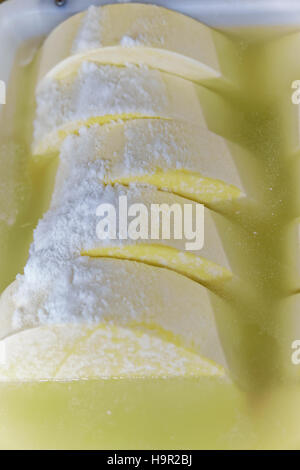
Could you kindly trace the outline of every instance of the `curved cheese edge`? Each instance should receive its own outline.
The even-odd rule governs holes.
[[[85,61],[74,78],[63,80],[49,79],[44,81],[36,94],[37,103],[34,130],[33,154],[42,154],[59,148],[60,143],[67,134],[77,130],[86,123],[89,127],[94,123],[104,124],[113,120],[125,120],[137,118],[169,118],[182,119],[194,124],[207,128],[202,105],[215,107],[221,99],[215,98],[212,92],[205,90],[191,82],[156,70],[150,70],[144,67],[125,67],[99,66]]]
[[[190,252],[184,252],[169,246],[154,244],[140,244],[134,245],[110,246],[105,246],[87,250],[82,252],[82,256],[101,257],[109,257],[143,262],[150,265],[169,269],[187,277],[192,280],[211,287],[217,289],[218,285],[232,278],[232,273],[226,269],[204,258],[195,255]]]
[[[91,327],[102,323],[133,329],[145,329],[151,331],[151,335],[191,350],[226,366],[225,359],[218,335],[208,289],[172,271],[132,261],[103,258],[81,258],[77,263],[76,273],[68,282],[67,293],[59,290],[60,284],[65,281],[58,275],[42,290],[35,283],[24,298],[22,276],[5,290],[0,299],[0,329],[2,338],[35,327],[62,325],[66,322],[73,325],[85,325]],[[55,298],[56,305],[62,305],[63,312],[59,312],[53,308]]]
[[[115,123],[125,122],[129,120],[148,119],[165,119],[161,117],[157,117],[145,114],[133,113],[125,113],[121,114],[110,114],[103,116],[99,116],[91,117],[85,120],[77,120],[66,123],[55,130],[45,134],[40,140],[39,137],[35,137],[32,147],[32,154],[34,159],[37,160],[44,156],[53,155],[60,151],[60,149],[65,139],[70,135],[77,135],[82,128],[89,128],[97,125],[101,126],[112,125]]]
[[[122,186],[116,185],[112,187],[108,186],[101,188],[99,182],[99,192],[90,203],[93,208],[99,208],[88,212],[74,224],[70,224],[70,219],[75,220],[77,214],[82,213],[82,197],[73,197],[72,205],[68,204],[69,193],[62,188],[53,201],[49,212],[43,219],[56,220],[56,224],[45,229],[41,221],[35,232],[35,250],[41,250],[50,245],[53,232],[60,232],[59,227],[69,227],[70,234],[75,233],[79,242],[74,251],[86,251],[92,249],[102,249],[108,246],[115,247],[144,244],[168,246],[183,252],[190,252],[217,265],[229,272],[231,268],[230,259],[223,248],[221,228],[224,219],[222,215],[215,213],[193,201],[190,201],[171,193],[158,190],[154,187],[141,185]],[[58,249],[65,243],[63,231],[57,241]],[[109,223],[111,229],[109,239],[107,231]],[[121,217],[125,223],[120,231]]]
[[[2,345],[6,353],[6,361],[4,365],[0,365],[0,381],[9,380],[27,381],[52,380],[64,380],[124,378],[194,377],[211,376],[223,379],[227,376],[223,367],[186,349],[166,340],[154,336],[147,329],[139,331],[122,327],[103,324],[93,328],[80,325],[51,326],[34,328],[14,335],[2,341]]]
[[[124,5],[108,5],[98,8],[93,6],[86,12],[73,16],[56,28],[49,36],[42,47],[40,60],[39,81],[46,75],[57,76],[61,77],[74,72],[82,60],[89,60],[100,63],[121,65],[129,63],[146,65],[196,81],[208,80],[222,77],[223,59],[227,62],[226,72],[229,76],[235,59],[235,52],[231,41],[221,34],[191,18],[171,10],[151,5],[133,4]],[[222,51],[222,55],[217,52],[218,46]]]
[[[242,197],[241,191],[232,185],[225,185],[222,181],[206,177],[194,172],[190,172],[186,170],[175,170],[171,171],[157,171],[152,174],[148,174],[116,178],[114,179],[105,179],[106,184],[113,184],[118,183],[126,185],[132,183],[143,183],[152,185],[161,190],[165,190],[196,202],[205,204],[212,205],[221,201],[229,201]]]
[[[180,195],[203,203],[207,202],[211,203],[223,200],[230,200],[243,197],[248,193],[241,174],[245,175],[251,162],[255,165],[253,158],[242,149],[230,143],[225,139],[203,128],[180,121],[152,119],[138,119],[121,123],[115,123],[103,126],[95,125],[79,129],[77,134],[70,135],[65,140],[60,150],[61,172],[57,179],[57,188],[60,184],[59,179],[66,179],[74,162],[92,162],[96,160],[103,160],[103,170],[100,178],[107,183],[119,182],[125,184],[132,182],[143,182],[156,186],[160,189],[164,189],[176,192]]]

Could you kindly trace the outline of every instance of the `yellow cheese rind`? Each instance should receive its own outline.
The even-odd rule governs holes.
[[[165,190],[196,202],[205,204],[209,206],[222,201],[229,201],[243,197],[242,191],[232,185],[225,185],[222,181],[211,178],[205,177],[199,174],[185,170],[171,170],[169,171],[158,171],[152,174],[147,174],[116,178],[112,180],[108,179],[104,180],[108,184],[113,184],[118,183],[127,185],[131,183],[143,183],[152,185],[156,187],[160,190]]]
[[[232,273],[226,269],[208,260],[195,255],[189,252],[183,252],[171,247],[155,244],[156,245],[146,244],[140,244],[136,245],[130,245],[101,247],[84,251],[82,253],[83,256],[101,257],[109,257],[143,262],[150,265],[169,269],[185,276],[197,282],[210,286],[216,286],[232,278]]]
[[[44,43],[41,53],[39,80],[48,74],[61,77],[74,72],[80,62],[87,59],[98,63],[119,65],[129,63],[142,64],[187,78],[191,80],[202,81],[214,79],[222,77],[224,68],[226,74],[231,75],[235,56],[235,51],[231,41],[221,34],[193,19],[173,11],[151,5],[131,4],[124,5],[107,5],[98,9],[93,7],[86,13],[82,13],[70,18],[53,31]]]

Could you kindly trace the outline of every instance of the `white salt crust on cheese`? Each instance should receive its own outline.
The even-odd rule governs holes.
[[[199,283],[215,285],[233,276],[222,264],[229,265],[220,240],[215,222],[206,208],[206,233],[208,241],[201,255],[183,253],[183,241],[170,240],[157,243],[124,243],[113,246],[100,242],[96,238],[95,215],[100,203],[109,202],[115,205],[120,193],[129,196],[129,203],[185,203],[178,195],[159,191],[152,186],[174,192],[180,181],[181,195],[199,196],[199,187],[209,202],[245,196],[237,167],[225,141],[208,131],[194,85],[174,76],[168,76],[149,67],[197,81],[216,81],[231,71],[232,50],[230,41],[194,20],[161,8],[139,5],[122,5],[99,8],[91,7],[87,13],[70,19],[49,37],[40,53],[38,85],[38,114],[35,129],[35,153],[47,153],[63,147],[51,208],[38,224],[24,271],[0,298],[1,351],[5,352],[5,361],[0,366],[0,379],[7,380],[79,379],[102,377],[225,376],[224,368],[216,364],[226,365],[210,301],[211,292]],[[222,179],[200,174],[197,168],[212,169],[218,167]],[[219,46],[229,67],[223,76],[216,50]],[[238,185],[223,180],[228,161],[232,163],[227,173]],[[112,118],[121,120],[118,124],[104,125]],[[151,181],[141,181],[139,177],[149,176]],[[130,183],[148,183],[148,188]],[[118,186],[121,178],[128,187]],[[201,120],[203,127],[191,125]]]
[[[130,202],[143,201],[147,204],[152,201],[182,204],[182,199],[171,194],[160,192],[153,188],[135,187],[126,188],[101,185],[98,174],[100,160],[86,164],[79,162],[73,166],[61,189],[59,201],[54,204],[39,223],[34,233],[34,239],[23,275],[18,277],[15,287],[11,286],[2,298],[1,317],[1,331],[3,335],[11,334],[16,330],[42,324],[59,324],[70,321],[92,323],[105,319],[110,320],[110,312],[115,315],[114,299],[118,298],[115,305],[122,306],[121,318],[126,319],[124,308],[132,314],[131,321],[138,321],[143,312],[147,312],[150,323],[155,323],[168,331],[168,324],[162,324],[161,319],[169,313],[176,323],[176,315],[169,299],[173,298],[178,309],[177,320],[182,314],[187,329],[191,334],[195,331],[187,317],[194,315],[192,306],[195,298],[195,307],[198,317],[204,287],[195,288],[198,284],[172,271],[178,271],[184,267],[199,274],[201,280],[218,285],[220,281],[228,279],[231,275],[226,269],[203,258],[193,255],[198,264],[189,266],[187,255],[182,251],[176,259],[177,266],[171,265],[172,270],[164,269],[152,273],[157,281],[155,285],[136,273],[137,266],[145,266],[143,262],[127,261],[135,273],[130,279],[128,272],[124,272],[124,278],[120,278],[123,260],[107,260],[115,263],[113,272],[101,274],[104,259],[95,260],[81,256],[83,250],[88,251],[96,246],[105,248],[107,244],[98,240],[96,234],[96,210],[100,203],[115,203],[119,195],[126,194]],[[207,216],[206,233],[208,238],[203,253],[221,262],[227,262],[214,221],[206,210]],[[165,278],[176,274],[176,282],[182,283],[183,291],[174,285],[174,291],[171,282],[164,288]],[[125,277],[136,290],[137,284],[134,280],[135,275],[142,283],[140,291],[133,292],[125,282]],[[162,242],[177,248],[183,248],[183,241]],[[205,293],[203,315],[207,316],[207,305],[208,293]],[[178,330],[171,329],[172,333],[180,335],[183,330],[182,324]],[[160,264],[168,268],[168,262],[161,258]],[[128,241],[124,239],[119,246],[127,247]],[[187,285],[190,285],[194,293],[188,293]],[[162,304],[158,301],[161,295],[166,301]],[[154,314],[156,302],[159,311]],[[105,288],[101,290],[103,283]]]
[[[155,70],[150,70],[146,67],[132,66],[120,67],[83,62],[76,75],[62,80],[51,78],[44,80],[36,95],[36,114],[34,126],[34,133],[33,154],[41,154],[52,150],[57,140],[57,147],[62,137],[69,132],[75,131],[83,125],[88,125],[94,122],[104,123],[111,120],[154,117],[168,119],[182,119],[194,125],[208,127],[205,115],[210,107],[216,108],[220,113],[222,108],[222,99],[216,94],[187,80]]]
[[[136,64],[142,64],[195,81],[210,81],[221,78],[230,80],[235,74],[236,51],[231,41],[222,34],[211,29],[198,21],[174,11],[152,5],[132,4],[108,5],[101,7],[90,7],[86,12],[73,16],[56,28],[47,38],[41,50],[38,83],[46,75],[61,77],[74,73],[82,60],[106,64],[122,65],[131,63]]]
[[[19,322],[26,322],[27,312],[31,310],[43,311],[44,305],[39,296],[43,290],[47,290],[47,305],[55,304],[56,288],[68,299],[66,280],[58,281],[64,271],[67,279],[73,269],[72,263],[78,263],[78,258],[85,254],[98,257],[107,257],[126,258],[171,269],[204,284],[217,289],[233,276],[227,268],[229,262],[223,249],[216,224],[208,210],[205,211],[205,244],[202,250],[188,253],[184,251],[187,239],[175,240],[172,231],[170,240],[101,240],[97,238],[96,227],[99,220],[95,214],[99,204],[109,203],[117,207],[119,195],[127,195],[128,206],[138,201],[144,203],[147,208],[152,203],[177,204],[181,206],[186,201],[177,196],[159,191],[153,188],[135,187],[130,188],[103,186],[98,182],[96,165],[87,169],[76,166],[72,177],[66,180],[60,199],[60,205],[50,209],[39,223],[34,233],[34,241],[30,250],[30,256],[24,270],[24,275],[19,277],[19,294],[23,300],[15,315]],[[65,302],[56,304],[62,311],[56,311],[56,315],[65,316],[67,311]],[[37,295],[38,303],[34,306],[33,299]],[[51,318],[52,312],[47,306],[46,310]],[[5,332],[5,324],[2,324],[1,332]],[[53,284],[53,290],[47,284]]]
[[[206,301],[208,294],[204,287],[171,270],[154,267],[132,261],[90,259],[80,256],[84,244],[95,240],[95,226],[92,219],[100,202],[98,195],[113,195],[114,201],[119,187],[104,186],[100,183],[104,161],[96,158],[83,158],[83,155],[93,155],[89,152],[99,144],[93,137],[82,147],[83,153],[79,159],[72,151],[68,139],[72,141],[75,136],[70,136],[65,142],[66,159],[61,152],[61,165],[58,171],[60,193],[59,198],[56,188],[51,209],[47,212],[35,231],[34,242],[30,250],[30,254],[23,276],[19,276],[17,282],[11,286],[2,298],[1,317],[2,330],[3,335],[34,326],[68,324],[71,320],[75,323],[100,324],[104,319],[110,321],[110,314],[114,314],[122,308],[121,315],[123,319],[130,314],[130,326],[140,321],[140,315],[149,320],[152,326],[151,331],[161,328],[181,337],[184,342],[202,354],[202,347],[199,342],[201,328],[205,339],[205,345],[209,337],[204,321],[198,329],[191,326],[190,315],[194,317],[191,299],[195,300],[196,319],[206,317],[209,310]],[[136,270],[138,265],[162,273],[162,278],[155,272],[156,285],[151,284],[148,279],[144,283],[143,276],[136,273],[131,277],[126,273],[123,279],[118,278],[122,270],[121,263],[127,263]],[[133,187],[128,189],[122,188],[125,192],[129,191],[140,196],[148,193],[144,200],[151,200],[150,194],[161,194],[152,188]],[[110,278],[107,272],[101,275],[101,267],[105,261],[116,265]],[[137,279],[141,279],[142,287],[133,293],[126,286],[127,298],[123,290],[126,278],[132,287],[137,288]],[[218,349],[217,333],[215,325],[211,329],[214,339],[209,343],[214,351]],[[217,236],[214,241],[210,239],[211,252],[219,249],[219,241]],[[166,276],[175,276],[183,290],[173,283],[164,280]],[[218,281],[218,272],[211,272],[211,282]],[[171,298],[179,308],[177,316],[170,302]],[[162,198],[176,199],[175,195],[161,193]],[[193,335],[196,330],[198,340],[184,334],[187,330]],[[189,292],[187,286],[197,286],[197,293]],[[207,354],[204,350],[203,355],[215,360],[214,352]],[[185,331],[179,320],[179,316],[184,319]],[[199,307],[204,302],[203,311],[199,317]],[[117,307],[113,309],[114,300],[117,296]],[[158,296],[164,299],[163,305],[158,300]],[[145,294],[145,285],[150,291]],[[154,130],[154,136],[160,135]],[[170,155],[174,154],[170,146]],[[100,290],[104,284],[104,292]],[[72,154],[74,159],[69,159]],[[177,296],[181,299],[179,303]]]
[[[153,335],[151,331],[143,330],[136,330],[104,324],[93,328],[86,325],[66,325],[42,327],[30,329],[10,337],[0,343],[6,352],[6,361],[4,365],[0,364],[0,381],[80,380],[87,379],[138,378],[199,377],[208,376],[228,381],[224,368],[217,364],[167,340]]]
[[[191,211],[194,231],[197,206],[198,204],[173,194],[157,190],[155,187],[139,185],[121,186],[102,185],[97,176],[97,162],[87,172],[84,167],[77,165],[69,176],[60,192],[59,203],[55,202],[39,223],[34,233],[34,251],[40,251],[50,249],[63,253],[66,258],[97,250],[113,248],[119,249],[126,246],[137,247],[149,245],[156,245],[174,248],[173,253],[176,254],[175,250],[186,251],[186,245],[192,241],[187,238],[183,230],[181,239],[176,239],[174,231],[173,218],[168,216],[169,210],[175,204],[177,209],[181,211],[183,222],[185,210]],[[128,209],[135,204],[142,204],[148,212],[147,220],[149,239],[119,239],[120,231],[117,223],[116,230],[116,239],[99,240],[96,230],[97,225],[102,217],[97,216],[97,208],[102,204],[108,204],[114,207],[119,221],[119,198],[126,197],[126,204]],[[230,263],[224,250],[218,229],[218,223],[224,218],[220,215],[214,214],[208,209],[204,207],[204,248],[190,251],[189,258],[201,256],[198,260],[200,272],[203,267],[203,280],[215,282],[231,278]],[[162,211],[165,227],[170,226],[170,238],[166,240],[159,229],[158,239],[150,239],[151,223],[151,204],[162,205]],[[190,209],[185,209],[185,204],[189,205]],[[132,220],[133,216],[129,216],[128,221]],[[182,263],[185,258],[182,252]],[[200,225],[199,213],[197,217]],[[182,224],[179,229],[184,229]],[[203,226],[201,218],[201,226],[200,230]],[[66,243],[65,237],[69,237]]]
[[[180,121],[170,120],[138,119],[129,121],[81,128],[78,133],[68,136],[62,144],[60,154],[61,167],[57,177],[55,200],[59,195],[59,187],[74,164],[78,162],[91,162],[97,160],[102,161],[102,168],[99,168],[99,178],[108,183],[118,182],[125,184],[132,182],[142,182],[175,192],[171,185],[168,189],[167,178],[169,174],[172,182],[178,186],[179,195],[212,205],[221,201],[241,198],[245,196],[256,197],[256,194],[252,194],[247,186],[246,176],[249,176],[250,168],[259,175],[259,162],[243,149],[237,145],[229,142],[206,129]]]
[[[10,286],[2,295],[0,299],[1,332],[9,325],[5,335],[10,335],[24,329],[43,326],[81,325],[81,327],[94,327],[103,324],[140,330],[150,331],[153,336],[190,349],[199,354],[224,365],[226,364],[219,339],[210,300],[210,293],[206,288],[172,271],[135,262],[123,260],[81,257],[58,264],[52,260],[52,273],[49,269],[50,261],[31,269],[31,280],[23,285],[21,277]]]

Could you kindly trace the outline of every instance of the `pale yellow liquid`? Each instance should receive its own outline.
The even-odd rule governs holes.
[[[294,202],[297,189],[296,177],[289,166],[281,143],[283,137],[279,119],[280,107],[275,99],[279,92],[268,93],[268,84],[272,79],[265,68],[261,52],[264,46],[264,39],[255,44],[240,36],[236,41],[237,57],[242,73],[241,90],[223,95],[229,107],[238,118],[227,124],[226,132],[236,141],[252,151],[254,157],[262,162],[263,202],[259,211],[251,207],[237,207],[237,212],[231,221],[218,215],[216,219],[222,231],[227,250],[236,272],[247,286],[247,297],[234,291],[224,293],[227,306],[212,294],[221,337],[236,385],[222,382],[216,378],[147,380],[105,380],[64,383],[47,382],[39,383],[0,384],[0,448],[254,448],[294,448],[300,446],[300,428],[297,407],[299,389],[286,375],[282,366],[280,336],[275,336],[285,325],[278,304],[287,294],[286,278],[289,268],[286,264],[282,240],[284,227],[297,210]],[[35,63],[27,67],[15,67],[9,89],[1,131],[2,141],[13,145],[9,150],[0,146],[0,185],[1,205],[5,200],[5,214],[17,213],[15,221],[0,221],[0,290],[4,289],[25,266],[34,228],[49,204],[57,160],[49,160],[41,165],[32,162],[30,152],[33,107],[32,93],[26,92],[34,87]]]

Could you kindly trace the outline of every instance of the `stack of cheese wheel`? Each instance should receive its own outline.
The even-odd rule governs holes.
[[[249,196],[234,156],[247,160],[247,155],[237,146],[230,143],[214,129],[214,120],[207,118],[211,107],[222,98],[203,87],[203,83],[223,87],[230,86],[234,57],[232,45],[225,37],[192,19],[163,8],[134,4],[90,7],[90,10],[66,20],[47,38],[40,52],[36,98],[37,104],[33,148],[34,158],[39,161],[59,156],[59,165],[50,208],[36,228],[28,262],[22,275],[5,291],[0,300],[1,345],[5,351],[5,361],[0,367],[0,378],[10,380],[73,379],[103,377],[217,376],[226,378],[226,361],[216,326],[211,300],[235,276],[218,231],[216,208],[224,201],[229,203]],[[117,206],[120,196],[126,196],[128,204],[142,203],[148,208],[152,203],[181,207],[188,203],[196,210],[199,203],[204,204],[205,236],[204,248],[199,251],[185,251],[186,239],[179,240],[174,236],[152,240],[100,240],[96,233],[97,207],[103,203]],[[215,116],[216,127],[220,128],[220,116]]]

